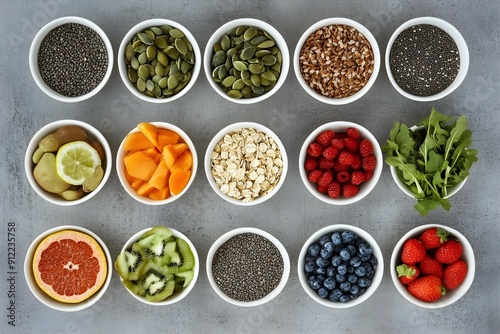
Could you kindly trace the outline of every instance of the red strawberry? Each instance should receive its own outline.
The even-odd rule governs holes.
[[[346,135],[351,138],[358,139],[360,138],[360,134],[358,130],[354,128],[351,127],[346,129]]]
[[[334,131],[330,130],[325,130],[318,135],[315,140],[317,143],[324,147],[328,147],[333,139],[334,139],[335,135]]]
[[[428,302],[432,302],[438,300],[441,296],[446,294],[446,290],[443,286],[441,278],[431,275],[419,277],[414,281],[408,285],[408,290],[411,295],[418,299]]]
[[[352,152],[356,152],[358,151],[358,147],[359,145],[358,140],[355,139],[350,137],[346,137],[345,139],[344,137],[344,142],[347,149]]]
[[[343,139],[339,138],[334,138],[331,142],[331,146],[335,147],[340,150],[344,149],[345,147],[345,143]]]
[[[403,263],[409,265],[413,264],[418,263],[423,260],[426,254],[426,250],[422,244],[419,240],[414,238],[410,238],[404,242],[402,250],[401,259]]]
[[[329,170],[335,167],[335,162],[331,160],[329,160],[325,158],[321,158],[319,161],[319,169],[323,171]]]
[[[330,146],[325,149],[322,154],[323,156],[324,157],[329,160],[334,160],[337,155],[339,152],[339,151],[336,147]]]
[[[443,277],[443,268],[442,264],[438,261],[427,255],[419,264],[419,267],[422,274],[429,275],[433,275],[438,277],[442,279]]]
[[[338,198],[340,195],[341,188],[339,183],[334,181],[335,182],[330,183],[330,184],[328,187],[328,196],[331,198]]]
[[[358,194],[359,189],[358,187],[349,183],[347,183],[343,185],[342,189],[342,193],[343,197],[348,198],[353,197]]]
[[[325,187],[327,188],[332,181],[333,179],[333,175],[332,171],[324,171],[321,176],[318,180],[318,182],[317,182],[319,186]]]
[[[450,264],[456,262],[461,257],[463,250],[462,245],[458,241],[451,239],[442,244],[436,251],[435,255],[435,259],[440,262],[446,264]]]
[[[420,235],[419,239],[423,244],[426,249],[431,249],[439,247],[439,246],[447,240],[449,233],[443,229],[435,227],[431,227],[426,230]]]
[[[350,179],[350,175],[349,171],[345,170],[347,171],[342,171],[338,172],[336,176],[336,180],[341,183],[344,183],[349,181]]]
[[[374,155],[369,155],[362,158],[362,166],[365,171],[372,171],[375,169],[376,163],[376,159]]]
[[[367,139],[362,139],[359,145],[359,151],[361,155],[362,156],[364,157],[369,155],[372,154],[373,154],[373,146],[371,142]]]
[[[361,171],[355,171],[351,173],[351,183],[354,185],[358,185],[365,181],[365,174]]]
[[[304,164],[304,169],[308,172],[310,172],[316,170],[318,167],[318,162],[316,159],[312,158],[307,158]]]
[[[405,264],[403,264],[396,267],[396,269],[399,280],[402,284],[407,285],[414,281],[420,274],[420,270],[415,265],[411,265],[409,266]]]
[[[321,155],[323,151],[323,147],[319,144],[314,142],[309,145],[307,149],[307,154],[311,156],[316,158],[320,156],[322,156]]]
[[[320,170],[316,170],[309,173],[308,178],[309,181],[315,183],[317,183],[320,177],[322,176],[323,172]]]
[[[346,150],[342,150],[338,155],[337,159],[340,164],[348,166],[352,164],[354,161],[354,155],[353,153]]]
[[[462,259],[456,262],[445,267],[443,277],[443,283],[446,289],[449,290],[457,288],[464,280],[467,273],[467,265]]]

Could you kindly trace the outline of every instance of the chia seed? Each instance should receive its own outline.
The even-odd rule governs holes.
[[[459,49],[451,36],[443,30],[433,25],[427,24],[419,24],[411,27],[405,30],[396,38],[390,51],[389,60],[391,72],[397,84],[406,92],[413,95],[422,97],[435,95],[446,89],[454,80],[459,72],[460,62]]]
[[[38,66],[40,74],[43,80],[50,88],[64,96],[75,97],[86,94],[93,90],[103,79],[106,73],[108,62],[108,54],[104,43],[99,34],[90,28],[84,25],[75,23],[66,23],[55,28],[48,33],[42,41],[38,53]]]
[[[242,233],[231,238],[221,245],[217,250],[214,255],[212,263],[212,269],[213,277],[217,285],[227,296],[236,300],[246,302],[258,300],[266,296],[278,286],[282,277],[284,268],[283,259],[279,251],[273,243],[266,238],[260,235],[252,233]]]

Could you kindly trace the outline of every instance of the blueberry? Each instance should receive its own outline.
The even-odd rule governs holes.
[[[335,275],[335,279],[337,283],[342,283],[346,281],[346,276],[338,273]]]
[[[367,278],[372,279],[374,277],[375,273],[375,271],[372,271],[367,274],[366,275]]]
[[[342,291],[339,289],[335,289],[330,293],[329,298],[332,301],[339,301],[341,296],[343,295]]]
[[[359,277],[353,274],[349,274],[348,276],[347,274],[347,281],[351,283],[351,284],[355,284],[357,282],[358,278]]]
[[[348,249],[345,248],[341,250],[339,254],[342,260],[345,261],[349,261],[349,260],[351,257],[351,255]]]
[[[373,252],[373,248],[367,243],[361,243],[358,248],[361,255],[371,255]]]
[[[323,285],[323,283],[326,278],[326,276],[322,275],[318,275],[317,274],[316,279],[320,285]]]
[[[308,254],[305,257],[305,262],[315,262],[316,258],[315,256],[312,256]]]
[[[350,274],[353,274],[355,271],[356,267],[350,266],[350,264],[347,268],[347,272]]]
[[[334,249],[334,244],[330,241],[326,242],[323,246],[323,250],[324,249],[328,252],[332,253]]]
[[[318,244],[314,243],[308,247],[308,254],[314,257],[318,256],[319,253],[321,248]]]
[[[350,290],[349,290],[352,295],[358,295],[358,294],[360,290],[359,286],[356,284],[352,284],[350,288]]]
[[[358,279],[358,283],[359,287],[365,288],[370,286],[371,284],[371,280],[365,277],[361,277],[363,278]]]
[[[325,235],[323,236],[319,239],[319,243],[323,248],[324,244],[325,244],[331,240],[330,236],[329,235]]]
[[[374,270],[371,264],[367,262],[363,262],[361,265],[361,267],[365,268],[366,273],[369,273],[374,271]]]
[[[351,231],[344,231],[341,233],[342,241],[347,244],[351,244],[355,242],[357,238],[357,234]]]
[[[328,277],[324,280],[323,285],[324,287],[329,290],[333,290],[335,288],[336,284],[335,279],[331,277]]]
[[[330,266],[326,268],[326,275],[329,277],[333,277],[337,272],[335,268]]]
[[[355,273],[358,277],[362,277],[366,275],[366,269],[362,266],[355,268]]]
[[[360,296],[356,294],[349,294],[350,301],[351,300],[353,300],[357,298],[358,297]]]
[[[325,259],[329,259],[333,254],[333,252],[330,252],[328,251],[324,248],[322,248],[320,252],[320,256]]]
[[[357,248],[353,245],[347,245],[346,247],[349,251],[351,255],[352,256],[356,254],[357,252]]]
[[[326,288],[322,287],[323,288],[320,288],[317,292],[320,298],[324,298],[323,299],[328,297],[329,296],[329,292]]]
[[[338,267],[342,262],[342,260],[340,256],[338,255],[334,255],[332,258],[331,262],[334,267]]]
[[[339,285],[339,286],[342,291],[347,292],[349,291],[351,287],[351,283],[349,282],[344,282]]]
[[[325,267],[329,265],[330,263],[329,261],[321,257],[320,257],[316,259],[316,265],[320,267]]]
[[[342,240],[341,235],[339,232],[334,232],[331,237],[332,243],[335,245],[340,245],[342,244]]]
[[[346,275],[347,273],[347,266],[344,264],[342,264],[338,266],[337,271],[338,273],[342,275]]]
[[[366,262],[370,261],[370,260],[372,256],[370,255],[363,255],[358,252],[358,256],[362,262]]]
[[[313,272],[314,274],[319,275],[325,275],[326,273],[326,268],[322,267],[316,267],[315,271],[314,269]]]
[[[351,298],[347,295],[342,295],[339,299],[340,302],[343,303],[347,303],[350,299]]]
[[[315,265],[314,262],[306,262],[304,267],[304,271],[307,275],[307,273],[312,273],[314,270]]]
[[[321,286],[318,281],[317,282],[316,276],[310,276],[308,279],[308,285],[314,290],[318,290]]]
[[[373,255],[370,259],[370,262],[374,269],[375,267],[376,269],[378,262],[378,261],[376,257],[374,256]]]
[[[349,262],[352,267],[358,267],[360,266],[362,262],[361,261],[358,257],[354,256],[355,257],[351,257],[350,262]]]

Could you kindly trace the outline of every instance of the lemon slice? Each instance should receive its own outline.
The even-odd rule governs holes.
[[[97,166],[101,165],[101,161],[97,151],[89,144],[83,141],[74,141],[61,146],[58,151],[56,157],[56,164],[57,174],[66,182],[73,185],[81,185],[83,182],[94,174]]]

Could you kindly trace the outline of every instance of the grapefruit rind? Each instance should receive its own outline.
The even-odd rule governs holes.
[[[73,230],[63,230],[49,235],[43,239],[37,247],[34,254],[32,267],[34,278],[39,288],[50,297],[60,302],[71,304],[74,304],[82,302],[86,300],[96,293],[104,284],[106,280],[108,268],[105,254],[100,244],[91,236],[85,233]],[[91,256],[97,259],[99,266],[99,270],[95,279],[95,284],[83,293],[79,294],[74,294],[69,296],[58,293],[51,285],[46,283],[42,278],[42,274],[39,269],[39,265],[42,260],[42,254],[48,247],[54,243],[58,243],[68,239],[77,242],[83,242],[90,246],[93,252]]]

